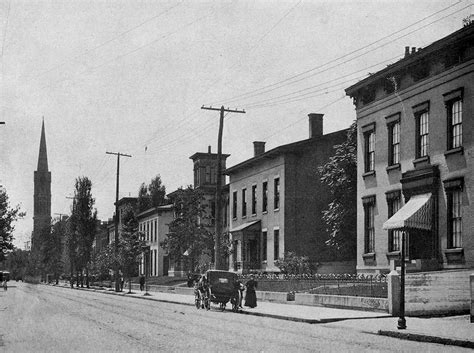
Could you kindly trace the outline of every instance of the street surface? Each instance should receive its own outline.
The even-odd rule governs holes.
[[[0,291],[0,351],[11,352],[103,352],[107,351],[122,352],[143,352],[174,351],[185,352],[222,351],[277,352],[439,352],[461,352],[464,348],[401,340],[364,333],[332,323],[329,327],[323,324],[308,324],[218,311],[214,305],[210,311],[200,310],[190,306],[158,302],[61,287],[25,284],[11,281],[7,292]],[[360,320],[361,332],[365,321]]]

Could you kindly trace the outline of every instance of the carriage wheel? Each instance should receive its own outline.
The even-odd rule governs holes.
[[[235,299],[232,303],[232,311],[234,312],[238,312],[238,301],[236,300]]]

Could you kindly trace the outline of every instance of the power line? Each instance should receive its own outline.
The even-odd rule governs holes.
[[[325,63],[287,78],[251,91],[223,100],[227,103],[229,103],[246,96],[258,95],[269,92],[284,86],[293,84],[314,76],[320,72],[314,73],[306,78],[303,78],[293,82],[288,82],[312,72],[319,70],[328,65],[350,56],[384,40],[391,37],[428,19],[455,6],[464,0],[460,0],[453,4],[419,20],[412,24],[390,34],[364,46]],[[447,17],[448,17],[469,7],[468,5],[458,10],[417,29],[395,39],[397,40],[422,29]],[[372,51],[367,51],[367,52],[345,61],[330,68],[334,68],[364,55]],[[394,41],[393,40],[375,48],[378,49]],[[328,69],[321,71],[324,72],[328,70]],[[258,92],[263,90],[265,91],[258,93]]]
[[[181,3],[179,3],[158,14],[123,32],[114,37],[111,38],[90,49],[89,49],[82,53],[73,57],[73,58],[66,60],[55,66],[42,72],[34,77],[39,77],[51,72],[57,69],[66,65],[69,61],[73,62],[82,57],[96,50],[101,48],[123,36],[129,33],[158,18],[175,8],[181,5]]]

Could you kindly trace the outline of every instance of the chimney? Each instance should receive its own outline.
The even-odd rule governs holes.
[[[412,47],[411,50],[411,54],[417,53],[416,52],[416,47]]]
[[[255,141],[253,142],[254,148],[254,157],[255,157],[261,154],[265,153],[265,142],[261,141]]]
[[[208,149],[208,153],[211,154],[211,147],[209,144]]]
[[[315,138],[323,135],[323,118],[324,114],[313,113],[309,113],[311,114],[308,114],[309,120],[309,138]]]
[[[409,46],[405,46],[405,53],[404,57],[408,57],[410,54],[410,48]]]

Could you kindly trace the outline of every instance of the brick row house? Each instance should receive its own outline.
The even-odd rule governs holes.
[[[407,270],[416,271],[474,267],[474,261],[474,145],[474,25],[469,25],[421,49],[406,47],[404,58],[346,89],[346,93],[353,98],[356,110],[358,130],[358,176],[357,271],[361,273],[388,272],[400,258],[402,233],[406,236],[406,257],[410,260]]]
[[[225,170],[225,174],[229,176],[230,234],[232,249],[229,261],[230,270],[239,272],[260,271],[278,272],[275,261],[291,251],[299,255],[309,256],[311,261],[321,261],[324,257],[325,240],[328,236],[325,225],[321,219],[322,211],[327,208],[330,197],[321,183],[317,174],[317,167],[327,162],[329,157],[334,153],[334,146],[345,142],[347,129],[323,135],[323,114],[309,114],[309,139],[280,146],[265,152],[265,142],[258,141],[254,142],[254,156]]]

